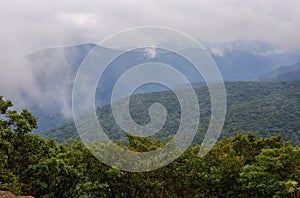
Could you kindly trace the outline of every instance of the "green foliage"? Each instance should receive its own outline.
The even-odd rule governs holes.
[[[18,134],[19,135],[24,135],[30,132],[34,129],[37,128],[37,122],[36,118],[32,116],[32,115],[29,111],[25,110],[24,110],[20,113],[14,110],[12,110],[8,109],[14,105],[8,100],[3,100],[3,96],[0,96],[0,112],[2,117],[3,117],[0,121],[0,129],[1,131],[5,131],[9,130],[14,132]]]
[[[281,82],[273,83],[251,81],[253,82],[229,82],[225,83],[227,95],[227,113],[224,127],[222,133],[221,138],[225,136],[233,136],[240,132],[244,134],[250,131],[257,135],[264,137],[268,137],[281,135],[284,141],[290,141],[295,145],[300,141],[300,111],[299,107],[300,101],[300,81]],[[180,107],[176,96],[170,91],[160,92],[141,94],[131,96],[130,103],[130,111],[133,118],[138,124],[144,125],[151,121],[148,112],[150,105],[156,102],[161,104],[168,110],[168,114],[166,122],[161,131],[151,138],[160,140],[166,142],[170,140],[176,132],[180,123]],[[195,144],[200,144],[207,130],[210,118],[210,100],[209,93],[206,87],[199,85],[196,89],[196,93],[199,99],[200,111],[200,122],[197,134],[194,141]],[[105,132],[111,139],[127,144],[126,139],[126,133],[122,131],[114,121],[110,106],[105,106],[97,110],[98,117]],[[56,139],[60,144],[69,139],[73,140],[75,139],[79,140],[74,123],[69,122],[40,133],[41,137],[48,139],[51,138]]]
[[[283,146],[279,148],[273,149],[264,149],[256,158],[256,162],[250,165],[245,166],[240,173],[240,181],[244,190],[249,194],[262,196],[266,197],[275,196],[282,197],[290,195],[292,197],[296,197],[300,195],[299,185],[300,175],[300,158],[299,160],[300,152],[300,147],[293,147],[289,144],[283,144]]]
[[[135,136],[128,134],[127,135],[127,139],[129,143],[127,147],[130,151],[131,150],[139,152],[147,152],[149,151],[158,149],[164,146],[159,140],[152,140],[148,138],[144,137]]]
[[[209,153],[203,157],[198,155],[200,147],[197,143],[206,127],[205,122],[200,126],[200,130],[194,145],[169,165],[153,171],[138,173],[127,172],[105,165],[95,158],[83,144],[73,139],[62,144],[58,144],[53,140],[45,140],[36,135],[31,135],[30,131],[36,127],[36,120],[29,111],[24,110],[20,113],[11,109],[12,103],[0,97],[0,190],[7,190],[20,195],[32,195],[36,197],[79,197],[83,198],[92,197],[294,197],[300,197],[300,147],[282,141],[280,136],[265,138],[257,136],[253,133],[242,134],[235,132],[243,128],[242,124],[246,126],[241,132],[245,133],[252,122],[254,132],[268,136],[280,133],[279,129],[288,133],[282,133],[284,140],[289,139],[299,131],[299,113],[297,109],[299,102],[299,82],[279,83],[269,87],[268,84],[257,83],[254,87],[252,82],[242,86],[237,83],[231,83],[231,87],[237,86],[233,92],[228,90],[229,110],[222,140],[215,144]],[[175,120],[180,113],[180,109],[173,94],[167,95],[163,92],[146,95],[137,95],[138,99],[133,98],[132,105],[143,99],[145,104],[142,108],[133,105],[132,115],[138,123],[145,124],[150,121],[147,112],[150,104],[157,100],[166,101],[167,108],[172,112],[167,122],[167,126],[156,136],[149,138],[134,136],[120,131],[113,123],[106,120],[112,118],[109,106],[104,107],[98,111],[100,121],[106,124],[105,128],[118,131],[112,138],[127,143],[124,145],[117,141],[119,146],[132,151],[145,152],[161,148],[172,136],[177,125]],[[201,103],[204,121],[209,118],[209,107],[208,96],[203,87],[197,89],[198,97],[203,99]],[[101,152],[101,144],[93,144],[89,146]],[[73,127],[67,128],[60,128],[71,134]],[[230,119],[233,114],[238,118],[243,117],[237,121]],[[111,160],[123,156],[111,156]],[[268,130],[264,133],[263,126],[267,126]],[[245,92],[235,91],[239,89],[248,90]],[[226,137],[234,133],[236,136]],[[235,129],[232,133],[229,129]],[[264,112],[269,113],[269,117]],[[109,115],[107,119],[104,115]]]
[[[30,152],[24,152],[31,149],[24,145],[32,138],[27,134],[37,127],[37,120],[33,117],[31,113],[24,109],[20,114],[16,111],[9,109],[14,105],[8,100],[4,100],[2,96],[0,96],[0,161],[1,162],[0,169],[0,189],[10,189],[15,192],[19,192],[22,186],[22,185],[19,181],[19,175],[24,169],[23,165],[32,163],[34,160],[30,154]],[[34,150],[34,152],[39,152],[38,150]],[[31,147],[36,145],[30,144]],[[39,138],[39,140],[44,141]]]

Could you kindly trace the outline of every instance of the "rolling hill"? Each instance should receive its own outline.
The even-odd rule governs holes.
[[[262,76],[261,79],[261,80],[266,81],[287,81],[300,80],[300,62],[297,63],[292,65],[286,66],[281,67]]]
[[[222,132],[222,136],[232,136],[239,132],[245,133],[250,131],[263,137],[268,137],[276,135],[282,135],[283,140],[289,140],[294,144],[298,143],[300,139],[300,81],[278,82],[267,82],[250,81],[246,82],[229,82],[225,83],[227,94],[227,112],[225,124]],[[145,125],[150,121],[148,110],[151,104],[158,102],[165,106],[169,113],[164,127],[153,137],[167,142],[177,130],[179,125],[180,113],[180,109],[178,101],[172,91],[163,91],[161,92],[138,94],[131,97],[130,106],[130,111],[133,118],[138,124]],[[205,86],[197,86],[195,88],[199,101],[201,111],[200,116],[200,123],[198,133],[195,138],[195,143],[201,142],[208,126],[210,115],[210,100],[208,91]],[[98,117],[103,128],[107,135],[112,139],[119,141],[125,142],[125,134],[114,121],[110,106],[106,105],[97,110]],[[68,139],[79,139],[73,122],[68,122],[39,133],[40,136],[47,139],[52,138],[61,143]]]

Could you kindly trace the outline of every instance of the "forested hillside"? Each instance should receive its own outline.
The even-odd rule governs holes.
[[[294,147],[289,143],[283,143],[279,137],[261,138],[250,133],[246,135],[238,134],[234,137],[225,137],[213,147],[211,151],[203,157],[198,156],[199,146],[197,145],[191,147],[176,160],[167,166],[153,171],[138,173],[126,172],[107,166],[99,161],[79,142],[59,144],[52,140],[47,141],[29,133],[36,127],[36,119],[26,110],[19,113],[11,109],[13,103],[0,98],[0,161],[0,190],[10,191],[19,195],[31,195],[35,197],[58,197],[62,198],[77,197],[83,198],[90,197],[292,197],[300,197],[300,147]],[[127,135],[129,144],[122,148],[134,151],[147,151],[161,147],[163,143],[146,138]]]
[[[286,81],[299,80],[300,78],[300,62],[297,63],[292,65],[280,67],[262,76],[261,77],[260,79],[264,81]]]
[[[270,137],[276,135],[281,135],[284,141],[290,140],[294,145],[299,142],[300,138],[300,81],[280,82],[266,82],[250,81],[248,82],[229,82],[225,83],[227,95],[227,112],[225,124],[222,132],[222,136],[233,136],[239,132],[244,134],[250,131],[257,135],[264,137]],[[168,115],[166,123],[162,129],[156,136],[152,137],[164,141],[168,141],[177,130],[179,125],[180,109],[176,96],[170,91],[165,91],[161,92],[149,93],[131,96],[130,109],[133,118],[139,124],[147,124],[150,120],[148,110],[151,104],[158,102],[164,105],[168,111]],[[199,130],[194,142],[196,144],[201,142],[209,124],[210,114],[210,98],[207,88],[203,86],[197,86],[195,89],[199,99],[200,109],[200,121]],[[97,111],[100,122],[105,131],[111,139],[118,140],[126,143],[126,135],[115,123],[112,115],[110,105],[101,108]],[[40,136],[47,139],[52,138],[61,143],[69,139],[79,139],[74,124],[70,122],[40,133]]]
[[[39,118],[39,128],[34,131],[35,134],[52,127],[54,123],[61,124],[72,119],[71,111],[72,109],[72,89],[76,74],[82,62],[88,53],[94,48],[101,49],[101,54],[107,58],[119,52],[116,48],[112,49],[107,48],[90,43],[64,47],[58,47],[42,49],[27,56],[29,67],[32,72],[33,80],[36,82],[35,86],[36,90],[32,92],[32,85],[24,85],[20,91],[22,96],[21,100],[32,113]],[[201,41],[201,42],[210,54],[218,67],[224,81],[235,81],[256,80],[260,78],[269,77],[269,71],[273,81],[274,74],[280,66],[279,73],[283,73],[279,80],[299,80],[296,72],[290,67],[285,65],[291,65],[300,61],[300,49],[280,50],[280,46],[275,46],[267,42],[254,40],[240,40],[224,42]],[[96,93],[97,105],[109,104],[110,100],[110,91],[114,84],[124,72],[133,66],[143,62],[147,56],[146,51],[135,51],[129,53],[125,53],[123,57],[112,62],[99,82]],[[156,53],[155,61],[170,65],[185,74],[187,78],[193,82],[203,82],[202,77],[192,70],[189,69],[189,63],[181,60],[179,56],[171,55],[164,50],[157,50]],[[162,87],[151,87],[140,91],[147,92],[160,91]],[[139,76],[145,75],[141,72]],[[6,97],[14,98],[11,95]]]

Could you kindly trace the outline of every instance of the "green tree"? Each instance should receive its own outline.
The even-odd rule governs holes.
[[[300,152],[300,147],[293,147],[289,144],[284,144],[281,148],[269,149],[264,149],[256,158],[257,161],[253,164],[247,165],[241,170],[240,177],[240,181],[242,185],[242,189],[249,195],[254,195],[262,197],[299,197],[300,193],[300,158],[299,160]]]
[[[4,100],[2,95],[0,97],[0,159],[1,163],[0,168],[0,189],[11,190],[18,193],[20,190],[21,185],[18,182],[18,173],[23,165],[18,159],[16,162],[16,158],[21,158],[25,156],[20,147],[24,144],[25,139],[25,135],[32,131],[33,129],[37,127],[37,121],[35,117],[33,117],[31,113],[24,109],[20,114],[16,111],[11,109],[13,106],[12,102],[8,100]]]

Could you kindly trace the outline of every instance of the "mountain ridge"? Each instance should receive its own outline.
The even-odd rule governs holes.
[[[232,136],[239,132],[246,133],[250,131],[263,137],[269,137],[281,134],[284,141],[290,140],[293,144],[297,144],[300,139],[300,111],[299,107],[300,101],[300,81],[280,82],[268,82],[250,81],[248,82],[229,82],[225,83],[227,94],[227,113],[225,123],[222,134],[222,136]],[[158,102],[162,104],[169,112],[167,120],[164,126],[158,134],[154,137],[164,141],[168,141],[176,131],[180,120],[180,109],[179,105],[176,101],[176,96],[170,91],[165,91],[161,92],[139,94],[131,97],[131,114],[134,120],[139,124],[144,125],[151,121],[147,111],[152,103]],[[205,86],[195,87],[200,103],[200,127],[198,133],[195,138],[196,143],[200,143],[207,129],[210,118],[210,107],[209,92]],[[125,133],[115,124],[109,104],[97,110],[98,118],[103,126],[103,129],[112,140],[125,141]],[[69,122],[39,133],[42,138],[55,138],[60,144],[69,139],[79,139],[74,123]]]
[[[72,115],[71,107],[73,83],[77,72],[82,62],[88,53],[98,45],[90,43],[58,48],[52,48],[42,49],[30,54],[28,57],[31,62],[30,66],[34,73],[35,79],[37,86],[37,91],[33,94],[22,89],[24,102],[28,104],[25,108],[29,109],[38,117],[40,117],[40,127],[36,132],[47,129],[53,125],[46,122],[49,116],[42,113],[52,111],[50,114],[52,118],[59,117],[58,122],[70,119]],[[204,44],[219,68],[222,76],[225,81],[243,81],[260,79],[261,74],[273,71],[283,65],[290,65],[300,60],[300,51],[295,50],[291,52],[287,51],[278,55],[276,51],[278,47],[266,43],[261,41],[247,41],[235,41],[222,43]],[[107,90],[111,85],[111,79],[116,78],[116,74],[121,72],[123,68],[117,67],[118,71],[111,71],[107,77],[103,79],[107,86],[97,87],[96,97],[102,97],[101,102],[97,106],[109,103],[110,99]],[[163,90],[162,87],[156,86],[148,87],[141,91],[144,92],[149,92]],[[213,49],[215,46],[225,50],[221,56],[214,54]],[[116,49],[102,48],[109,54],[114,53]],[[170,65],[178,65],[178,61],[169,59]],[[196,81],[203,82],[202,77],[195,77]],[[194,75],[194,72],[189,72],[190,77]],[[267,54],[273,50],[274,54]]]
[[[291,65],[280,67],[277,69],[263,75],[262,76],[260,79],[260,80],[267,81],[285,81],[300,80],[300,62],[297,63],[292,65]]]

